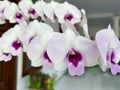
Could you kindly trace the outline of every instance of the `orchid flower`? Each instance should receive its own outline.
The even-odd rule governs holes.
[[[47,18],[51,20],[53,22],[55,22],[57,18],[55,14],[55,9],[57,5],[58,7],[59,3],[58,2],[52,1],[50,3],[44,6],[44,14],[46,17]]]
[[[88,31],[88,27],[87,22],[86,13],[84,9],[81,9],[82,18],[80,22],[79,21],[79,26],[83,28],[83,32],[86,38],[90,39],[90,37]],[[75,26],[70,23],[66,22],[65,22],[61,24],[62,31],[65,32],[66,29],[67,31],[67,28],[71,28],[72,30],[72,32],[73,30],[76,35],[79,35],[79,33],[76,29]]]
[[[0,49],[0,61],[5,61],[6,62],[11,60],[12,58],[12,56],[10,52],[8,52],[7,48],[6,50],[1,48]]]
[[[37,35],[41,35],[46,33],[47,32],[53,32],[53,29],[48,25],[44,23],[40,23],[39,21],[35,20],[31,22],[30,22],[26,28],[24,29],[26,29],[24,34],[25,36],[24,40],[23,41],[23,45],[24,43],[23,48],[24,46],[24,51],[26,51],[28,46],[31,42]]]
[[[76,36],[74,32],[72,30],[68,29],[64,32],[66,33],[60,33],[53,36],[48,43],[47,48],[47,52],[50,59],[53,63],[54,65],[54,69],[57,71],[62,71],[67,69],[68,67],[69,74],[73,76],[77,75],[79,76],[84,74],[85,70],[85,66],[94,66],[98,64],[98,59],[99,55],[96,44],[95,43],[95,42],[84,37],[80,36]]]
[[[23,46],[22,42],[23,36],[23,32],[20,27],[21,26],[17,25],[15,27],[10,29],[4,33],[0,39],[1,48],[3,49],[3,54],[4,52],[7,57],[9,54],[13,54],[11,55],[15,56],[19,55],[22,51]]]
[[[120,44],[119,40],[112,29],[111,29],[110,25],[108,29],[104,29],[100,31],[97,32],[96,36],[96,40],[97,46],[99,50],[101,56],[99,61],[100,63],[100,69],[101,67],[102,71],[106,71],[107,68],[110,68],[111,69],[111,73],[114,75],[115,75],[120,72],[120,66],[118,64],[120,57]]]
[[[79,9],[73,5],[68,3],[69,2],[64,2],[66,3],[60,4],[58,5],[55,10],[55,14],[57,17],[59,23],[63,23],[67,21],[68,22],[72,24],[79,23],[81,20],[81,13]]]
[[[17,23],[15,22],[22,23],[24,20],[25,22],[24,16],[22,11],[20,11],[17,5],[18,4],[12,3],[7,7],[6,8],[4,11],[4,15],[6,18],[7,19],[11,22],[9,23]]]
[[[6,19],[3,13],[4,13],[5,8],[9,6],[10,4],[11,3],[7,0],[3,0],[5,1],[0,1],[0,24],[5,24],[5,19]]]
[[[30,0],[21,0],[18,5],[21,10],[23,11],[26,18],[26,19],[30,19],[28,18],[32,17],[30,18],[34,19],[38,17],[38,15],[34,7],[34,5],[32,1]]]
[[[55,33],[51,32],[46,32],[42,35],[39,35],[34,38],[29,45],[27,51],[27,55],[28,57],[31,61],[31,65],[36,67],[41,66],[43,66],[43,68],[48,69],[53,69],[53,64],[49,57],[48,57],[46,49],[46,46],[49,40]]]
[[[44,8],[47,4],[45,1],[41,0],[40,0],[36,2],[34,6],[36,11],[43,21],[44,19],[45,21],[44,11],[43,13],[44,9]]]

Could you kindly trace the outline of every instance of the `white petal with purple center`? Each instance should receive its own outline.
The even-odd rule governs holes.
[[[17,4],[13,3],[11,3],[4,11],[4,15],[11,23],[15,23],[16,21],[16,17],[15,19],[16,14],[19,10]]]
[[[84,37],[80,36],[78,36],[77,40],[76,38],[75,46],[74,47],[83,53],[84,57],[84,62],[85,66],[89,66],[87,67],[91,66],[94,66],[98,64],[99,53],[97,47],[96,43],[94,42],[96,41],[93,41]]]

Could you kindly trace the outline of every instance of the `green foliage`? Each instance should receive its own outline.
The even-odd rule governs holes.
[[[39,89],[42,87],[42,79],[40,79],[36,81],[34,80],[34,76],[30,75],[29,79],[30,77],[30,88]]]
[[[55,78],[56,77],[49,77],[48,75],[38,72],[32,72],[29,76],[30,84],[30,88],[35,89],[49,90],[54,90]]]

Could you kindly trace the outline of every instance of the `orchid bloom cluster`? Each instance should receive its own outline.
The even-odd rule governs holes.
[[[41,66],[46,69],[48,70],[52,69],[56,71],[61,71],[68,70],[69,74],[73,76],[77,75],[78,76],[82,76],[85,72],[85,67],[92,67],[98,65],[99,65],[101,70],[104,72],[108,69],[110,69],[112,74],[115,75],[120,72],[120,68],[119,64],[120,58],[120,42],[116,35],[115,35],[114,31],[110,26],[106,29],[101,30],[96,33],[95,40],[90,39],[90,37],[88,33],[88,27],[87,22],[86,13],[84,9],[79,10],[78,8],[73,5],[68,3],[69,2],[60,3],[53,1],[47,3],[42,0],[39,0],[34,3],[30,0],[21,0],[18,4],[4,0],[5,1],[0,1],[0,24],[4,24],[7,19],[11,23],[18,23],[13,27],[8,30],[1,36],[0,41],[0,61],[8,61],[12,59],[12,56],[19,56],[20,53],[25,52],[26,52],[28,57],[31,61],[31,65],[37,67]],[[43,22],[38,21],[37,19],[39,16],[42,20],[42,21],[46,20],[46,19],[51,21],[53,23],[57,22],[61,24],[62,33],[58,32],[55,32],[51,26]],[[77,24],[81,27],[83,28],[83,30],[84,36],[80,35],[74,25]],[[34,19],[31,22],[30,19]]]
[[[39,0],[34,3],[30,0],[21,0],[18,4],[18,6],[16,3],[8,1],[9,0],[3,0],[5,1],[0,1],[0,24],[4,24],[5,22],[5,20],[9,20],[10,23],[23,23],[24,21],[28,21],[31,17],[31,19],[35,19],[39,17],[44,21],[44,20],[48,19],[52,21],[53,22],[58,21],[60,23],[65,23],[63,22],[67,21],[73,24],[80,22],[81,18],[81,13],[76,7],[72,5],[67,2],[66,2],[62,4],[58,3],[59,2],[52,1],[49,3],[44,2],[46,1],[40,0]]]

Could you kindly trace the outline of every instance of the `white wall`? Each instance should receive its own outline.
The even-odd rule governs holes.
[[[23,61],[22,58],[22,54],[18,57],[18,61],[17,74],[17,89],[15,90],[27,90],[27,89],[29,86],[29,76],[23,77],[22,76],[22,65]]]
[[[113,29],[113,22],[112,18],[97,18],[95,19],[88,19],[88,21],[89,33],[91,37],[95,37],[96,32],[102,29],[106,29],[110,23]]]

